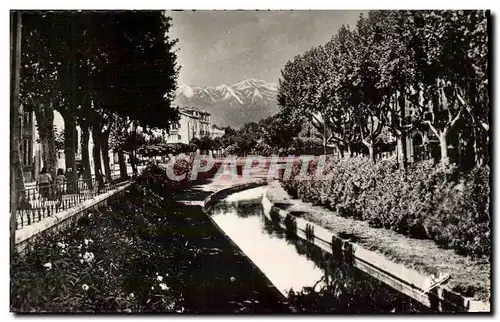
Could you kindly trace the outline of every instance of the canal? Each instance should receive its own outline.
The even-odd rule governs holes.
[[[403,313],[432,312],[428,307],[402,294],[338,258],[280,228],[278,224],[267,219],[264,215],[261,203],[262,195],[265,188],[260,187],[233,194],[221,200],[209,209],[209,215],[216,224],[260,270],[299,312],[318,313]]]

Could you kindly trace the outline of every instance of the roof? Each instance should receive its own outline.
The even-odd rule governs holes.
[[[199,112],[201,114],[210,115],[211,113],[207,112],[209,111],[199,109],[194,107],[184,107],[179,109],[179,110],[187,113],[194,111]]]
[[[196,119],[200,119],[199,118],[198,116],[194,116],[194,115],[183,111],[179,111],[179,114],[192,118]]]

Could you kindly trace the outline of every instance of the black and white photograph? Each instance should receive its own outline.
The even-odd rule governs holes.
[[[494,13],[487,9],[321,10],[175,10],[171,9],[33,10],[10,9],[10,64],[9,175],[9,217],[10,221],[9,306],[12,315],[52,313],[208,315],[317,314],[347,315],[492,314],[493,218],[492,191],[492,62]]]

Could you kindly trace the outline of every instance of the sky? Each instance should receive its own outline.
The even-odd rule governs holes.
[[[182,66],[177,83],[193,86],[214,86],[237,83],[245,79],[254,78],[277,84],[282,69],[287,61],[315,46],[325,44],[335,34],[342,24],[347,24],[353,27],[361,12],[366,15],[367,11],[344,11],[340,10],[322,11],[260,11],[248,10],[246,11],[166,11],[172,19],[171,36],[178,39],[178,63]]]

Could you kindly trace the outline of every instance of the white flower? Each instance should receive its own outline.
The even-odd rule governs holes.
[[[64,243],[58,242],[57,244],[60,248],[64,249],[66,246]]]
[[[81,257],[82,257],[82,254],[80,252],[78,256]]]
[[[47,270],[50,270],[52,267],[52,263],[50,262],[48,262],[43,265]]]
[[[160,273],[156,272],[156,276],[160,275],[158,274]]]
[[[82,287],[83,290],[86,291],[90,288],[89,287],[87,284],[83,284]]]
[[[94,254],[91,252],[86,252],[84,255],[83,259],[88,263],[91,263],[94,259]]]
[[[134,293],[130,293],[129,297],[132,298],[134,298],[135,294],[134,296]]]
[[[82,259],[80,259],[80,263],[83,264],[84,262],[84,260]]]
[[[157,280],[161,282],[162,280],[163,282],[163,277],[161,276],[157,276]]]
[[[92,213],[89,213],[88,216],[88,218],[92,217]]]
[[[162,290],[167,290],[170,288],[164,283],[160,283],[159,285]]]
[[[93,243],[93,240],[91,239],[84,239],[84,242],[87,247],[89,244]]]
[[[236,280],[234,279],[236,278],[232,277],[230,278],[231,282],[234,282]]]
[[[154,286],[153,287],[152,285],[151,290],[154,290]]]

